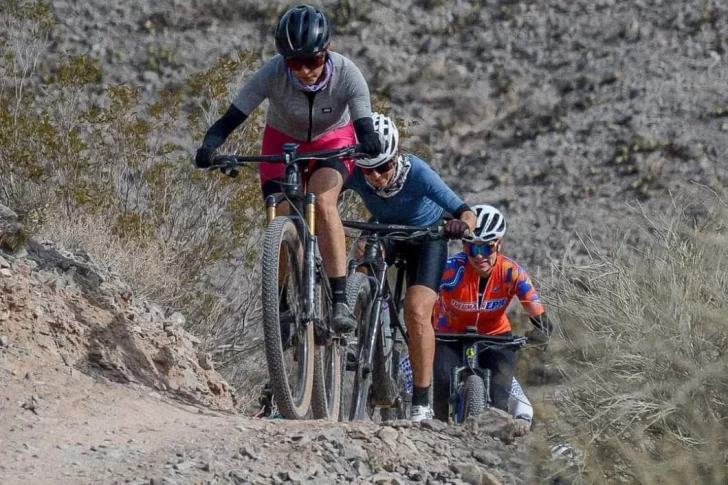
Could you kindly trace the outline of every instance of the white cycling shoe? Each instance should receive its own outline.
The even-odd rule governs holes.
[[[429,419],[434,419],[434,413],[430,405],[424,406],[418,405],[411,407],[411,416],[410,418],[412,422],[418,422]]]

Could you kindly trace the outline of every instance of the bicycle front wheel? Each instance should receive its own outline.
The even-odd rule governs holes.
[[[472,374],[467,377],[464,388],[464,411],[463,420],[470,416],[475,416],[483,412],[485,408],[485,394],[486,390],[484,382],[480,376]]]
[[[274,219],[266,229],[264,239],[262,273],[262,298],[264,337],[267,365],[274,398],[279,411],[287,419],[304,419],[310,408],[313,384],[314,362],[314,332],[313,325],[302,321],[303,307],[303,294],[300,258],[302,254],[300,242],[295,223],[288,217],[282,216]]]
[[[358,323],[356,333],[356,342],[355,353],[355,362],[352,362],[353,372],[348,372],[342,391],[346,398],[342,400],[342,414],[346,412],[350,421],[370,418],[369,402],[372,380],[372,372],[364,372],[363,364],[367,359],[366,350],[367,346],[366,342],[370,317],[372,301],[372,292],[369,278],[364,273],[355,273],[348,278],[347,285],[347,301]]]

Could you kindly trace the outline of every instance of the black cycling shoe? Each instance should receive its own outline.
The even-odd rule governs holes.
[[[357,326],[357,322],[346,303],[339,302],[334,305],[332,318],[331,321],[331,327],[334,332],[339,335],[348,333],[354,330]]]

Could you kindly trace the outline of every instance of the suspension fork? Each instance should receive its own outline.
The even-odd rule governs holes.
[[[303,268],[304,306],[304,321],[309,322],[316,318],[315,311],[315,299],[316,269],[315,250],[317,242],[317,238],[315,232],[315,201],[316,197],[314,193],[308,193],[305,197],[304,207],[305,221],[303,228],[304,255]]]
[[[449,397],[448,401],[449,405],[449,417],[455,418],[456,405],[457,407],[458,401],[460,385],[460,374],[467,368],[460,366],[455,366],[450,370],[449,393]]]

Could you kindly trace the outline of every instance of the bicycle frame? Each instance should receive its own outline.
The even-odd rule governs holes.
[[[405,342],[407,343],[406,332],[399,316],[400,304],[404,287],[404,268],[401,262],[395,261],[394,265],[397,269],[395,289],[393,294],[390,288],[386,272],[390,267],[384,259],[381,244],[383,237],[376,233],[368,236],[363,258],[358,260],[354,259],[349,262],[348,275],[352,274],[357,268],[364,266],[368,267],[372,273],[370,276],[376,283],[367,334],[365,342],[367,346],[366,361],[362,363],[364,373],[371,373],[378,333],[381,331],[381,310],[384,300],[388,302],[390,317],[390,323],[393,333],[393,341],[396,341],[396,331],[400,332]]]
[[[459,398],[461,389],[468,375],[474,374],[483,379],[485,386],[485,409],[491,408],[492,402],[490,394],[491,384],[491,371],[487,368],[481,368],[479,364],[479,355],[483,350],[513,347],[516,351],[526,344],[526,337],[507,337],[487,335],[480,335],[474,332],[469,332],[464,334],[458,334],[440,333],[436,334],[436,338],[455,341],[460,339],[469,341],[464,345],[462,355],[462,365],[453,367],[450,373],[449,400],[449,415],[456,422],[462,422],[462,403]]]
[[[264,336],[271,386],[283,405],[283,416],[303,420],[311,408],[316,417],[332,417],[338,414],[340,375],[338,345],[342,342],[335,337],[325,318],[333,300],[331,288],[320,257],[317,253],[315,194],[308,191],[307,173],[309,162],[317,160],[340,160],[359,157],[358,145],[353,145],[331,150],[297,153],[297,143],[285,143],[281,155],[216,155],[209,170],[218,169],[232,178],[239,173],[238,168],[249,163],[283,163],[284,178],[281,184],[280,195],[267,197],[265,203],[268,226],[265,231],[262,284]],[[282,286],[285,277],[295,284],[295,295],[289,295],[288,301],[295,319],[295,330],[291,332],[291,322],[281,319]],[[299,364],[295,376],[300,377],[299,382],[291,385],[284,352],[295,344],[294,360]],[[277,207],[285,201],[290,205],[286,216],[276,217]],[[293,268],[284,276],[280,267],[288,261]],[[285,259],[282,249],[285,244],[289,257]]]
[[[317,315],[315,300],[315,287],[317,274],[323,277],[324,273],[322,262],[316,258],[317,237],[315,231],[315,194],[307,191],[307,184],[303,177],[300,164],[309,163],[307,159],[294,159],[298,145],[294,143],[284,143],[283,148],[283,154],[285,158],[285,177],[282,186],[283,191],[278,197],[271,195],[267,197],[265,203],[267,220],[269,224],[276,216],[276,208],[282,203],[288,201],[290,208],[288,217],[292,219],[297,228],[297,232],[303,248],[302,286],[304,289],[302,319],[304,323],[314,322],[317,340],[328,340],[330,333],[323,335],[327,329],[323,324],[323,315]],[[332,297],[327,278],[321,277],[323,293],[321,297],[331,301]]]

